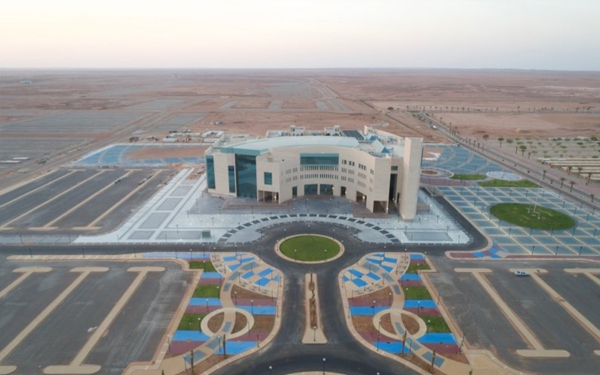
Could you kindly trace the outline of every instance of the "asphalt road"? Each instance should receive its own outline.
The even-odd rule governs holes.
[[[296,224],[275,226],[268,229],[264,238],[252,247],[262,250],[260,255],[264,261],[282,270],[286,276],[281,328],[273,343],[260,353],[243,359],[215,373],[219,375],[245,375],[268,374],[268,366],[273,366],[273,375],[305,371],[320,371],[323,367],[323,358],[326,358],[325,365],[327,371],[334,371],[350,375],[377,374],[413,374],[414,372],[396,362],[372,352],[356,341],[347,328],[337,279],[339,272],[344,268],[354,263],[364,254],[381,250],[382,246],[369,245],[356,240],[349,229],[337,226]],[[334,261],[316,265],[306,265],[289,262],[276,255],[272,249],[278,239],[290,235],[303,233],[315,233],[333,236],[344,243],[346,250],[343,256]],[[304,293],[304,276],[312,269],[317,276],[321,311],[321,319],[328,342],[326,345],[302,345],[301,340],[304,332],[305,314],[303,305]]]

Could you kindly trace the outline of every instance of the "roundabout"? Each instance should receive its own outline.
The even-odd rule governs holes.
[[[344,246],[340,241],[328,236],[317,234],[300,234],[287,237],[277,242],[275,248],[276,253],[286,260],[299,263],[318,263],[332,261],[342,256],[344,252]]]

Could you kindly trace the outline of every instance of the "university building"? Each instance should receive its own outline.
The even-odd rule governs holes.
[[[321,132],[305,132],[303,128],[291,126],[289,131],[269,131],[266,138],[244,135],[223,135],[205,152],[208,192],[215,195],[253,198],[259,201],[285,202],[294,198],[312,195],[330,195],[360,202],[371,212],[391,212],[391,204],[398,206],[401,218],[407,221],[413,220],[416,214],[423,143],[422,138],[405,138],[368,127],[362,131],[341,131],[338,126],[327,128]]]

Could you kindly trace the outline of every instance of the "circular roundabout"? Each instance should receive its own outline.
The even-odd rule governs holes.
[[[275,248],[276,253],[283,258],[290,261],[300,263],[319,263],[332,261],[342,256],[344,252],[344,246],[340,241],[328,236],[316,234],[301,234],[284,238],[276,243]]]

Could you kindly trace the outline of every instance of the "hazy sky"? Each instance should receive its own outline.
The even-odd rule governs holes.
[[[0,0],[0,67],[24,68],[277,68],[382,67],[459,68],[507,68],[573,70],[600,70],[600,0],[459,0],[301,0],[186,0]]]

